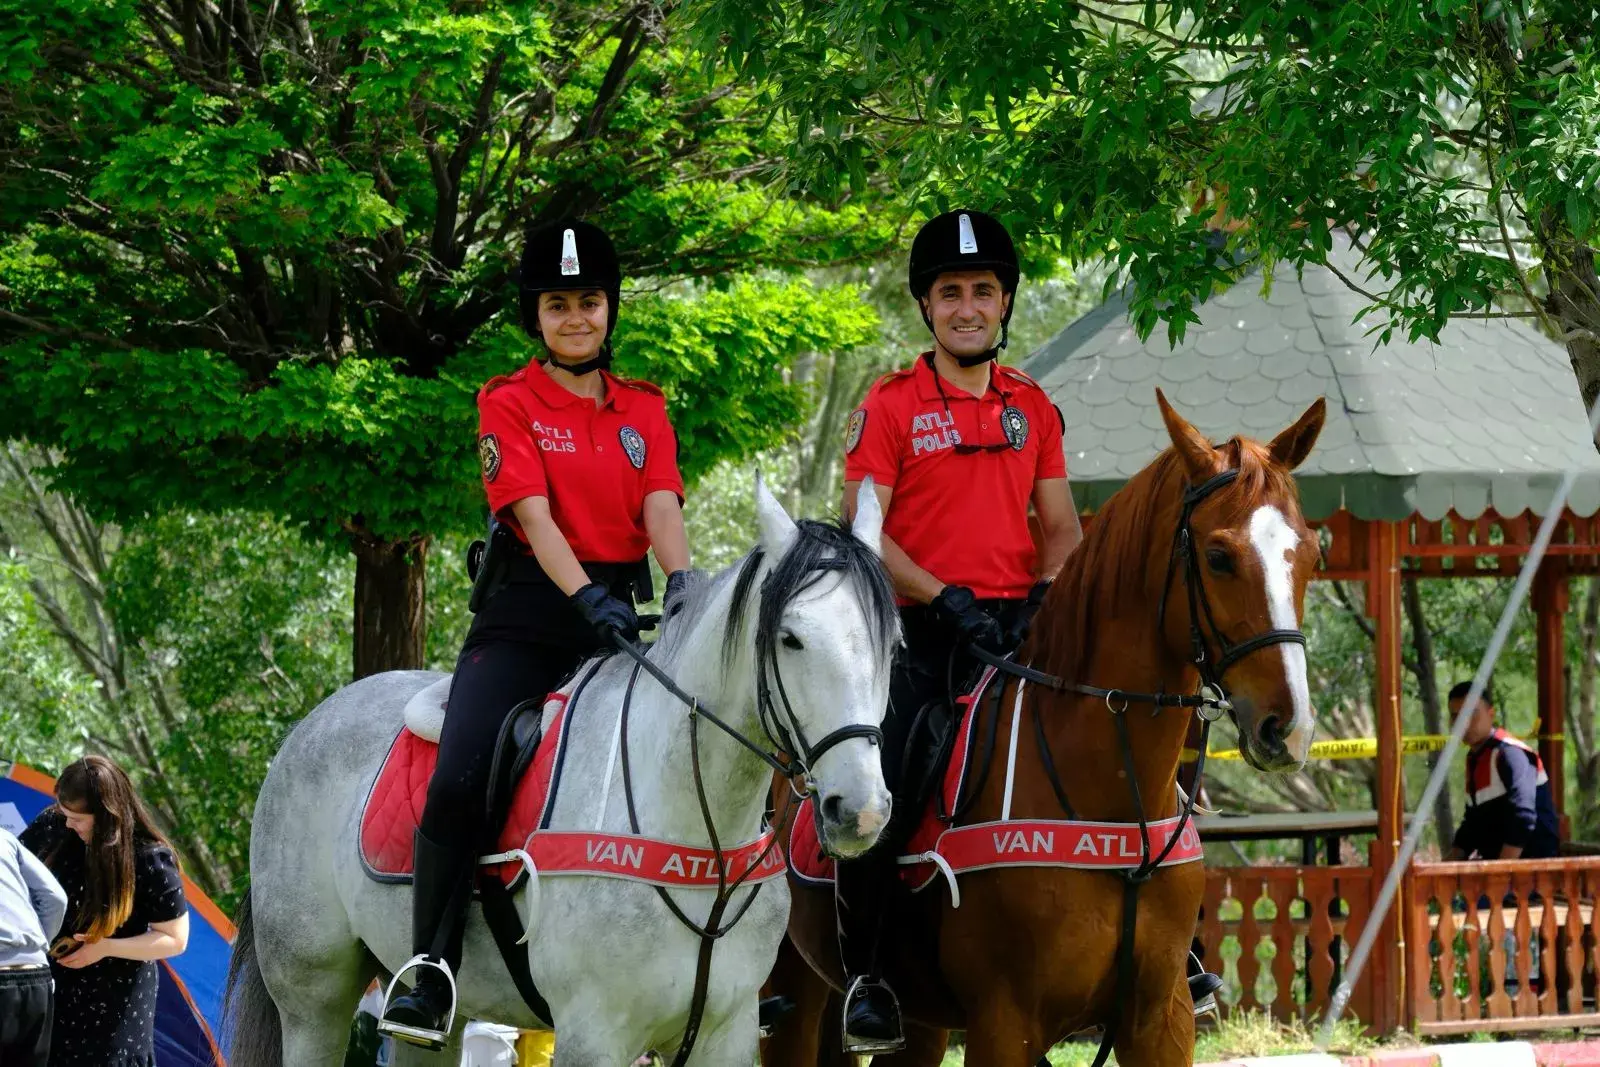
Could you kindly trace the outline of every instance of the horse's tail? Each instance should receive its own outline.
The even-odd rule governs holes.
[[[283,1067],[280,1015],[261,974],[254,939],[251,894],[247,891],[238,914],[237,929],[226,983],[224,1029],[229,1049],[228,1062],[231,1067]]]

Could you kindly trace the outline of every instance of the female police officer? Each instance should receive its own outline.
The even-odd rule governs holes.
[[[493,746],[506,716],[519,702],[549,693],[585,658],[609,644],[613,634],[637,638],[634,596],[649,585],[646,550],[653,547],[673,597],[689,564],[674,436],[660,389],[607,374],[622,278],[614,247],[602,229],[583,221],[563,220],[531,233],[521,262],[521,309],[525,329],[544,344],[546,358],[490,382],[479,392],[481,474],[491,510],[502,525],[482,566],[495,573],[497,587],[479,607],[458,660],[447,704],[438,762],[415,841],[413,951],[430,957],[411,991],[390,1003],[379,1029],[413,1043],[435,1047],[444,1040],[453,997],[444,969],[458,970],[475,854],[490,828],[481,825]]]

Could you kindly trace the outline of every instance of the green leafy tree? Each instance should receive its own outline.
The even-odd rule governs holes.
[[[594,218],[615,236],[633,290],[618,340],[618,369],[666,385],[690,477],[722,458],[776,445],[808,400],[785,370],[798,352],[844,350],[871,337],[874,318],[851,291],[818,291],[795,272],[871,253],[891,231],[882,185],[829,206],[779,195],[770,181],[788,136],[752,94],[679,48],[675,5],[497,0],[465,7],[442,0],[197,4],[166,0],[0,0],[0,434],[52,448],[48,479],[101,520],[126,524],[166,510],[269,512],[355,554],[353,671],[358,675],[424,661],[426,548],[436,534],[474,528],[482,515],[472,456],[475,388],[534,355],[515,322],[514,269],[526,227],[570,212]]]
[[[347,605],[339,591],[349,585],[348,557],[304,538],[273,516],[236,511],[215,515],[169,513],[127,531],[98,522],[67,498],[44,487],[37,476],[49,460],[9,446],[0,452],[0,688],[0,754],[52,773],[88,751],[105,753],[130,771],[157,818],[183,852],[186,869],[209,892],[228,902],[243,872],[255,792],[284,731],[348,676]]]
[[[1213,287],[1230,284],[1243,261],[1323,262],[1336,227],[1352,232],[1372,273],[1347,278],[1381,314],[1380,332],[1433,337],[1451,316],[1527,317],[1567,344],[1586,401],[1600,395],[1600,283],[1593,260],[1600,217],[1600,62],[1594,29],[1600,9],[1583,0],[1442,0],[1426,4],[1189,0],[1172,3],[1117,0],[885,0],[867,5],[825,0],[692,0],[703,48],[762,86],[796,132],[795,178],[816,189],[867,188],[878,179],[927,186],[936,198],[988,202],[1020,228],[1055,237],[1071,259],[1105,258],[1134,283],[1132,315],[1144,335],[1165,319],[1176,338]]]

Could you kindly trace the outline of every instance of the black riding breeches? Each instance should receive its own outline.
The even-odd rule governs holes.
[[[498,829],[483,826],[495,743],[510,711],[525,700],[541,698],[559,686],[584,660],[599,650],[599,641],[563,594],[552,583],[510,583],[495,593],[474,620],[460,653],[449,693],[435,772],[430,782],[420,829],[434,842],[482,838]],[[607,581],[604,565],[584,564],[592,578]],[[616,596],[631,600],[627,587],[613,583]]]

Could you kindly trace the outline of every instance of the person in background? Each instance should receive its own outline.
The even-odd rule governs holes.
[[[52,985],[48,954],[49,944],[62,926],[68,896],[48,869],[8,830],[0,826],[0,1067],[46,1067],[49,1058],[52,1006]]]
[[[1496,713],[1488,686],[1473,711],[1463,738],[1470,747],[1466,764],[1467,807],[1447,859],[1464,860],[1475,855],[1483,859],[1547,858],[1557,856],[1559,841],[1558,821],[1547,774],[1536,751],[1495,724]],[[1453,722],[1470,692],[1471,682],[1458,682],[1449,692],[1449,706]]]
[[[67,920],[51,952],[56,998],[49,1059],[50,1067],[155,1067],[153,1045],[158,976],[155,961],[175,956],[187,948],[189,922],[182,879],[173,849],[153,824],[122,768],[102,756],[89,756],[67,767],[57,781],[55,805],[41,814],[23,833],[20,840],[47,866],[67,893]]]

